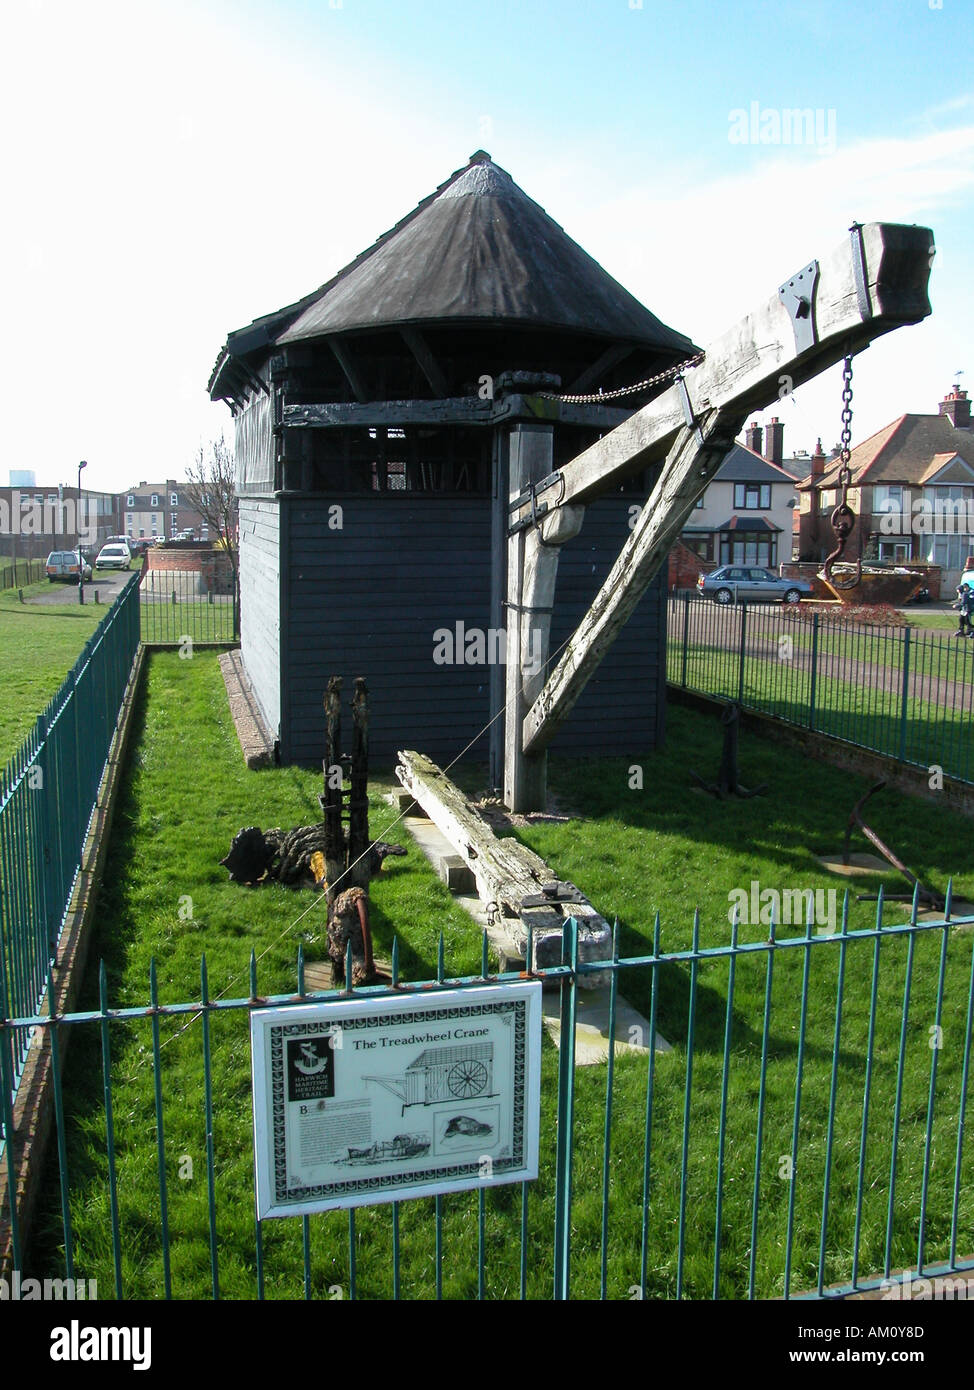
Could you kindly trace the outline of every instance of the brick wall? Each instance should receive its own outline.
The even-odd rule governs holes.
[[[171,575],[199,575],[199,592],[228,593],[232,591],[232,573],[228,557],[223,551],[208,547],[196,545],[192,546],[152,546],[146,552],[146,566],[150,573],[158,571]]]
[[[677,540],[671,549],[668,560],[668,582],[667,586],[669,591],[695,589],[698,577],[701,573],[708,573],[715,567],[712,563],[704,561],[682,542]]]

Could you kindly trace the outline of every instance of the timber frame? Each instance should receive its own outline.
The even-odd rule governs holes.
[[[664,561],[699,497],[728,453],[749,414],[763,408],[892,329],[922,321],[931,311],[926,289],[935,248],[930,228],[873,223],[850,228],[851,235],[820,263],[813,262],[707,348],[704,360],[603,438],[555,472],[550,466],[551,446],[543,425],[516,427],[515,434],[532,431],[528,439],[512,440],[507,549],[508,588],[504,790],[507,807],[518,812],[544,809],[546,790],[546,748]],[[549,674],[548,641],[560,546],[580,528],[586,503],[662,458],[663,466],[653,490],[611,572]]]

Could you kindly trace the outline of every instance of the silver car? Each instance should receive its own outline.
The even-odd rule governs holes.
[[[772,571],[761,567],[737,565],[725,565],[706,575],[699,576],[697,583],[698,592],[703,596],[712,598],[717,604],[728,605],[737,601],[780,601],[794,606],[813,593],[813,585],[804,579],[783,578]]]

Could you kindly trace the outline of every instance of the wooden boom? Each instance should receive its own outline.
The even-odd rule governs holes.
[[[930,228],[873,222],[858,228],[820,264],[812,261],[754,312],[748,314],[707,348],[705,360],[632,417],[561,468],[553,507],[582,504],[665,456],[659,479],[613,569],[544,685],[522,719],[520,744],[523,755],[538,756],[547,746],[664,561],[699,497],[717,471],[749,414],[762,409],[890,330],[923,320],[931,311],[926,289],[935,246]],[[531,502],[511,507],[510,523],[513,528],[531,516]]]

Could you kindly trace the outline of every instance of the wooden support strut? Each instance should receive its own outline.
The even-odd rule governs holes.
[[[504,801],[514,812],[544,806],[546,787],[546,760],[542,751],[526,758],[520,743],[521,720],[535,700],[544,683],[550,644],[551,618],[561,546],[580,531],[585,508],[575,507],[551,510],[536,526],[516,531],[508,536],[508,590],[506,631]],[[516,425],[511,432],[509,488],[512,500],[551,472],[553,435],[550,425]]]
[[[616,564],[551,675],[514,733],[507,734],[507,748],[518,742],[523,753],[536,756],[547,745],[666,558],[669,549],[749,414],[762,408],[885,333],[930,314],[927,285],[934,246],[929,228],[874,223],[852,228],[852,236],[821,263],[809,309],[814,331],[803,327],[799,349],[794,319],[781,294],[774,295],[707,348],[704,362],[613,431],[560,469],[564,482],[556,508],[587,501],[665,456],[659,480]],[[512,509],[511,524],[515,526],[530,514],[531,498]],[[516,719],[516,709],[508,702],[507,720]]]

